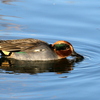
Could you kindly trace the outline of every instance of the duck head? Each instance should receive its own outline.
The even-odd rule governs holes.
[[[65,58],[69,56],[75,56],[73,57],[83,58],[81,59],[85,58],[81,55],[75,52],[73,47],[69,42],[65,41],[61,41],[63,40],[59,41],[58,41],[53,44],[52,45],[53,48],[55,53],[61,58]]]

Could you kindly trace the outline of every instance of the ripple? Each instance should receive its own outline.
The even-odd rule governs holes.
[[[84,56],[85,58],[83,62],[82,62],[84,67],[90,67],[88,68],[93,67],[95,68],[96,65],[99,64],[99,60],[100,50],[99,51],[100,46],[98,46],[98,43],[94,42],[95,43],[91,42],[91,40],[88,42],[85,41],[87,40],[83,41],[81,39],[80,43],[79,41],[78,41],[75,41],[74,45],[75,43],[75,48],[77,51],[78,52]],[[77,43],[79,42],[79,44]],[[77,44],[78,44],[78,45],[77,46]]]
[[[28,35],[30,34],[26,35],[25,37],[21,37],[22,38],[26,38],[26,36],[33,38],[40,39],[49,43],[54,43],[56,41],[61,40],[65,40],[70,42],[73,46],[75,50],[75,51],[84,56],[85,59],[81,62],[80,63],[78,66],[81,68],[89,68],[87,69],[95,68],[95,66],[100,65],[99,60],[99,56],[100,52],[99,47],[100,49],[99,43],[96,41],[89,40],[76,38],[68,37],[67,38],[62,36],[63,37],[57,36],[53,36],[49,35],[51,36],[47,35],[30,35],[32,34]],[[12,36],[12,33],[10,38],[10,36],[3,36],[0,38],[4,37],[4,39],[14,39],[18,38],[16,39],[21,38],[19,37]]]
[[[99,47],[100,49],[100,46],[98,42],[99,41],[93,40],[91,40],[87,39],[89,40],[84,39],[80,38],[82,39],[77,38],[73,38],[69,37],[65,38],[67,37],[53,37],[53,40],[52,38],[47,40],[50,41],[52,40],[52,43],[58,40],[65,40],[70,42],[73,46],[76,52],[77,52],[84,56],[85,59],[81,62],[80,63],[80,67],[85,68],[90,68],[88,69],[94,68],[94,69],[99,66],[96,65],[100,65],[99,60],[100,62],[99,58],[100,52]]]

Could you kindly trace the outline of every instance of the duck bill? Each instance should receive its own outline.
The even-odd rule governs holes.
[[[84,57],[73,50],[72,54],[71,55],[71,56],[79,59],[82,60],[84,59]]]

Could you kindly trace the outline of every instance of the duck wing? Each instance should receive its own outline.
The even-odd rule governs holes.
[[[27,38],[29,39],[25,39],[11,40],[0,40],[0,51],[13,52],[24,51],[28,51],[38,46],[43,44],[48,45],[46,42],[36,39],[35,39]]]

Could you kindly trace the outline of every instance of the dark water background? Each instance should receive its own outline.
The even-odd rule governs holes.
[[[49,43],[53,43],[58,40],[65,40],[71,42],[78,53],[82,54],[86,58],[82,62],[71,64],[67,63],[67,61],[53,62],[38,62],[32,63],[34,62],[11,61],[13,64],[9,66],[9,61],[1,61],[2,63],[0,66],[0,100],[99,100],[100,96],[100,41],[100,0],[0,0],[0,39],[4,40],[8,39],[12,39],[33,38],[40,39]]]

